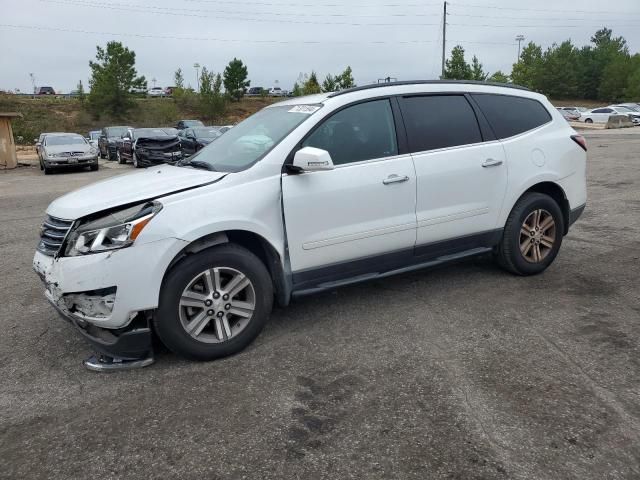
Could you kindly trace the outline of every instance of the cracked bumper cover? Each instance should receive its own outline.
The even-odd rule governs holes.
[[[186,242],[173,238],[168,238],[113,251],[73,257],[52,257],[36,251],[33,262],[33,268],[45,284],[45,296],[54,306],[66,316],[72,316],[75,320],[107,329],[119,329],[127,326],[138,312],[157,309],[162,280],[167,267],[180,250],[186,246]],[[91,301],[90,292],[100,292],[114,288],[115,295],[106,299],[106,303]],[[86,301],[80,303],[74,308],[77,298],[84,296]]]

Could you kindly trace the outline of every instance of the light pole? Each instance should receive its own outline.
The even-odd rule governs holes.
[[[515,63],[519,63],[520,59],[521,49],[521,42],[525,40],[525,37],[522,35],[516,35],[518,36],[514,39],[518,42],[518,51],[517,62]]]
[[[196,69],[197,88],[198,92],[200,88],[200,82],[199,74],[200,64],[198,63],[194,63],[193,67]]]
[[[152,79],[154,89],[156,87],[156,83],[157,81],[155,77],[153,78]]]

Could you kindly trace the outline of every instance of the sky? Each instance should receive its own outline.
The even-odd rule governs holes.
[[[51,86],[58,92],[70,92],[81,79],[86,87],[90,74],[89,61],[95,59],[96,47],[112,40],[120,41],[135,52],[138,73],[147,77],[149,89],[154,85],[163,87],[172,85],[174,72],[180,67],[188,84],[196,85],[195,62],[220,73],[230,60],[237,56],[247,65],[252,86],[291,88],[302,72],[316,71],[321,80],[327,73],[336,74],[351,65],[356,84],[367,84],[388,76],[402,80],[439,78],[441,65],[443,1],[426,0],[102,0],[0,0],[0,90],[33,91],[31,73],[37,86]],[[625,37],[632,53],[640,51],[640,1],[565,0],[508,1],[504,0],[462,0],[448,2],[446,53],[458,43],[465,48],[468,62],[475,53],[489,73],[501,70],[508,73],[517,57],[517,34],[545,47],[570,39],[577,45],[585,45],[596,30],[604,26]]]

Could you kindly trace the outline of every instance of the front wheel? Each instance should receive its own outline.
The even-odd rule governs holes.
[[[118,164],[124,164],[127,162],[122,158],[121,154],[120,149],[117,149],[116,152],[116,156]]]
[[[135,152],[133,152],[132,155],[132,161],[134,168],[141,168],[141,166],[139,164],[137,156]]]
[[[175,353],[184,357],[197,360],[210,360],[234,354],[243,349],[255,339],[265,325],[273,305],[273,290],[271,278],[264,264],[252,252],[233,244],[225,244],[191,255],[174,267],[166,276],[160,297],[160,304],[154,316],[154,327],[162,342]]]
[[[504,230],[502,239],[496,250],[496,254],[499,264],[508,271],[520,275],[534,275],[542,272],[553,262],[558,253],[562,242],[564,229],[564,219],[560,208],[554,199],[545,194],[530,192],[520,198],[509,215]]]

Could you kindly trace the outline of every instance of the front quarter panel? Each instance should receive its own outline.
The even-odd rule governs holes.
[[[284,231],[281,211],[280,172],[264,177],[251,174],[251,170],[228,175],[220,181],[213,184],[162,198],[163,208],[155,219],[143,231],[139,238],[141,242],[153,241],[159,238],[174,237],[190,243],[214,233],[232,230],[243,230],[259,235],[269,242],[282,258],[284,258]]]

